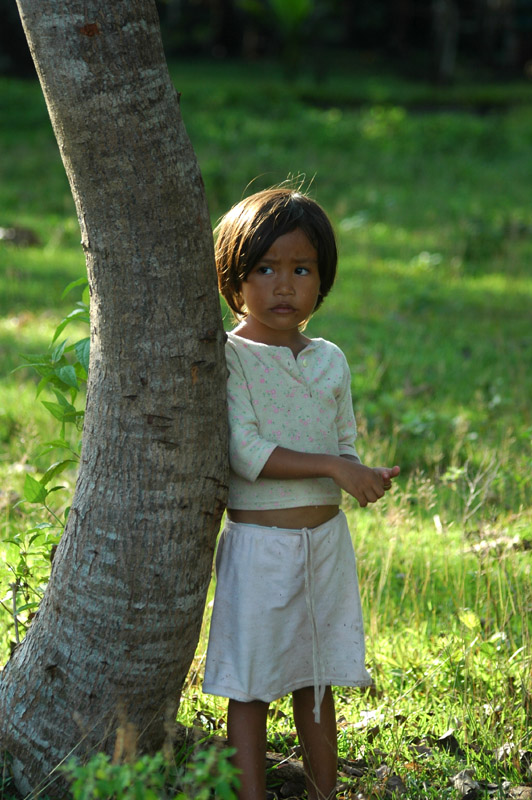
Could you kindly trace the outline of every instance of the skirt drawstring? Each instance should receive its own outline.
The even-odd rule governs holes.
[[[305,597],[310,620],[312,637],[313,674],[314,690],[314,697],[315,703],[313,711],[316,724],[320,722],[320,711],[321,705],[325,692],[325,687],[322,681],[323,670],[320,650],[317,624],[315,615],[314,590],[314,569],[312,539],[312,533],[310,529],[305,528],[301,531],[303,542],[305,561]]]

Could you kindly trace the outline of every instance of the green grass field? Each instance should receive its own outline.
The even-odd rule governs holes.
[[[412,799],[460,796],[448,780],[468,764],[481,784],[480,796],[507,797],[508,786],[532,785],[530,766],[532,703],[530,620],[532,613],[531,409],[532,385],[532,150],[532,85],[463,85],[437,90],[368,70],[332,72],[319,84],[306,77],[287,85],[274,67],[187,63],[171,65],[184,117],[202,169],[213,222],[245,193],[299,175],[336,224],[341,257],[337,284],[307,330],[339,343],[351,364],[361,452],[367,464],[401,464],[403,473],[390,495],[377,506],[362,511],[345,501],[357,552],[367,631],[368,663],[376,682],[372,692],[337,691],[340,755],[361,762],[363,771],[349,797],[381,797],[387,779],[383,764],[400,777]],[[76,291],[61,300],[62,289],[85,272],[74,208],[38,85],[0,78],[1,149],[0,180],[0,228],[23,227],[35,232],[39,243],[24,248],[0,241],[0,567],[0,664],[15,636],[10,585],[23,565],[27,587],[19,588],[18,605],[35,602],[46,583],[51,536],[32,539],[24,531],[50,519],[38,507],[14,508],[28,474],[39,478],[53,458],[38,454],[42,441],[58,436],[52,419],[35,395],[38,378],[20,366],[19,354],[46,351],[56,326],[78,298]],[[200,694],[205,641],[202,637],[182,702],[180,720],[190,724],[198,715],[218,729],[226,704]],[[294,726],[288,701],[273,707],[270,733],[276,748],[289,747]],[[54,510],[63,512],[76,476],[65,472]],[[23,635],[29,609],[19,612],[19,635]]]

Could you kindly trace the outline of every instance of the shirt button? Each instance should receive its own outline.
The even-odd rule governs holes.
[[[306,359],[304,359],[302,363],[303,367],[307,367],[307,363],[308,363]]]

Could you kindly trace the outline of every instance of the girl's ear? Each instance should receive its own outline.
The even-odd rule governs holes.
[[[238,319],[242,319],[243,317],[247,315],[247,310],[245,306],[244,301],[242,294],[242,284],[240,284],[236,290],[235,288],[234,297],[235,305],[239,306],[240,310],[238,313]]]

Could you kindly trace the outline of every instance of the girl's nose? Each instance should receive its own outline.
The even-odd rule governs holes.
[[[286,274],[280,273],[276,282],[275,291],[280,294],[293,294],[294,290],[293,283],[291,276]]]

